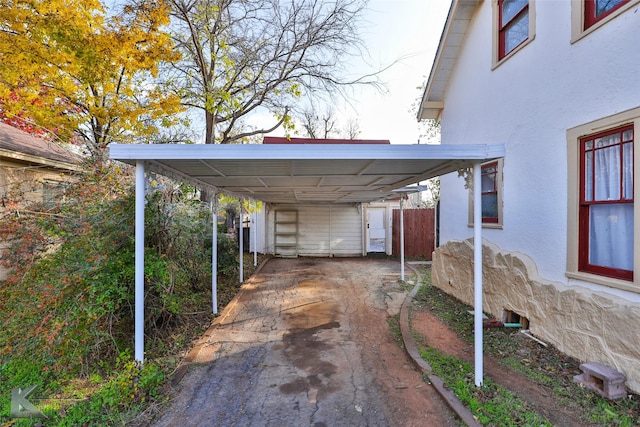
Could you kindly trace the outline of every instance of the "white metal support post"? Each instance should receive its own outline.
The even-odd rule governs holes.
[[[482,205],[481,192],[481,167],[480,163],[475,163],[473,167],[473,195],[474,211],[473,215],[474,221],[474,320],[475,368],[475,386],[480,387],[483,382],[483,298],[482,294],[483,290],[482,275],[483,275],[482,256],[482,220],[481,209]]]
[[[218,195],[216,192],[213,196],[211,203],[212,231],[212,310],[213,314],[218,314],[217,293],[217,221],[218,199]]]
[[[362,241],[362,255],[363,257],[367,255],[368,247],[367,249],[368,235],[368,226],[366,222],[365,221],[365,207],[363,203],[360,203],[361,229],[363,230]]]
[[[405,193],[401,193],[400,202],[400,242],[401,264],[401,280],[404,281],[405,279],[404,250],[404,222],[403,209]]]
[[[257,266],[257,225],[258,203],[256,200],[254,205],[253,220],[253,236],[254,236],[253,240],[254,246],[254,267]]]
[[[135,202],[135,298],[134,329],[135,339],[134,352],[135,362],[144,363],[144,239],[145,231],[144,227],[145,223],[145,163],[139,159],[136,163]]]
[[[243,284],[243,253],[244,249],[243,240],[243,220],[244,218],[242,210],[242,202],[241,204],[239,218],[239,230],[238,234],[239,240],[239,282]]]

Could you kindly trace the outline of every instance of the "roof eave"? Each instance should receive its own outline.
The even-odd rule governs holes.
[[[37,164],[71,172],[77,172],[82,171],[82,167],[80,165],[70,162],[66,162],[48,158],[41,156],[18,152],[11,150],[0,148],[0,157],[28,163]]]
[[[440,120],[444,104],[444,95],[461,47],[466,36],[470,21],[478,6],[484,0],[453,0],[447,17],[424,93],[418,110],[417,119],[422,120],[432,119]]]

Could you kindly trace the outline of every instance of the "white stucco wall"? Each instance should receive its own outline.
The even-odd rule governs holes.
[[[503,192],[503,229],[483,229],[483,236],[505,250],[525,253],[534,260],[541,276],[549,280],[566,283],[567,219],[567,175],[566,132],[569,128],[628,109],[640,106],[640,6],[632,8],[587,36],[571,44],[571,1],[535,1],[535,39],[505,62],[492,71],[492,1],[482,2],[471,23],[466,40],[447,90],[442,119],[442,144],[488,143],[504,143],[506,147]],[[468,225],[468,194],[462,178],[450,174],[441,178],[441,242],[467,239],[473,234]],[[638,294],[607,289],[628,299],[638,301]],[[601,290],[606,287],[584,284]]]

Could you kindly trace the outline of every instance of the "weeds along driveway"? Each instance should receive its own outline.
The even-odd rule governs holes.
[[[389,329],[388,318],[398,313],[407,291],[398,280],[400,265],[390,260],[355,258],[343,259],[272,259],[244,285],[240,293],[224,311],[191,354],[194,362],[178,386],[174,397],[152,426],[423,426],[456,425],[454,415],[425,382],[396,341],[396,335]]]

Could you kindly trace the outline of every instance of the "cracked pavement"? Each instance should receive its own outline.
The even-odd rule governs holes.
[[[258,273],[248,280],[234,301],[223,311],[190,354],[193,363],[177,388],[175,396],[152,426],[422,426],[456,425],[454,415],[422,378],[402,349],[396,344],[387,322],[389,316],[398,313],[406,291],[399,282],[399,263],[390,260],[309,258],[269,260]]]

